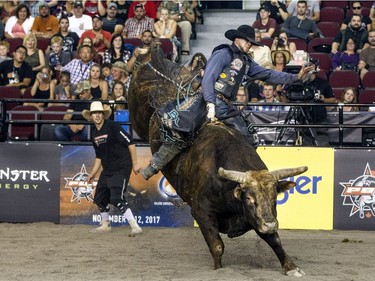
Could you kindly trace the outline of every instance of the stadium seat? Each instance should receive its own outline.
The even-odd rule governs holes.
[[[375,88],[375,71],[368,71],[364,76],[362,82],[362,87],[363,89],[370,88]]]
[[[321,2],[321,8],[331,7],[335,7],[347,10],[349,4],[348,1],[328,1],[324,0],[322,1]]]
[[[8,133],[9,138],[13,140],[36,140],[38,132],[38,124],[9,124],[9,128]],[[33,121],[38,120],[38,116],[39,112],[37,108],[33,106],[18,105],[12,109],[9,113],[9,120],[16,120],[21,121],[19,120]]]
[[[325,74],[329,74],[331,70],[331,59],[329,55],[330,54],[324,53],[311,53],[309,54],[310,58],[318,59],[319,61],[319,69],[325,72],[327,73]]]
[[[159,38],[159,39],[161,43],[161,47],[163,51],[166,58],[170,60],[172,60],[173,56],[173,43],[169,40],[171,39],[163,38]]]
[[[308,50],[307,50],[309,53],[314,52],[325,53],[329,53],[331,52],[331,48],[333,41],[334,38],[332,37],[327,37],[323,38],[313,38],[308,44]]]
[[[63,118],[68,108],[67,106],[63,105],[56,104],[54,105],[46,108],[40,115],[40,120],[47,121],[63,120]],[[40,127],[40,140],[43,141],[54,141],[54,136],[55,124],[42,124]]]
[[[49,46],[50,44],[50,39],[48,38],[38,38],[37,41],[37,48],[43,51],[44,54],[45,52]]]
[[[289,42],[294,42],[296,45],[296,49],[299,50],[307,51],[307,46],[306,41],[300,38],[289,37]]]
[[[23,45],[23,39],[19,38],[7,38],[6,41],[8,41],[9,45],[10,45],[9,50],[9,55],[13,56],[13,52],[14,52],[17,46],[22,45]]]
[[[334,7],[325,7],[320,9],[320,21],[323,22],[335,22],[340,24],[344,19],[345,17],[345,12],[342,8]]]
[[[125,38],[124,40],[124,44],[129,44],[134,46],[135,47],[142,46],[142,41],[138,38]]]
[[[370,104],[375,103],[375,88],[370,88],[363,90],[361,94],[360,94],[358,99],[359,103],[361,103]]]
[[[320,70],[317,72],[317,76],[325,80],[328,80],[327,75],[327,74],[324,70]]]
[[[345,89],[345,87],[332,87],[333,92],[336,99],[339,100],[341,99],[341,96]]]
[[[348,70],[344,70],[340,71],[334,71],[330,74],[329,78],[329,82],[332,88],[339,88],[352,87],[358,89],[360,83],[360,79],[359,76],[356,72]]]
[[[22,94],[20,90],[16,87],[14,87],[0,86],[0,99],[22,99]],[[6,109],[7,111],[11,110],[18,105],[22,104],[19,102],[7,102],[6,105]]]
[[[340,24],[335,22],[319,22],[318,21],[317,26],[322,33],[325,37],[334,37],[339,33],[340,29]]]
[[[261,41],[262,44],[269,47],[271,49],[272,44],[274,39],[272,38],[263,38]]]

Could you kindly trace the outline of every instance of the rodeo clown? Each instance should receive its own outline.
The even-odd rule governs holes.
[[[111,114],[111,108],[103,108],[102,102],[96,101],[91,103],[90,110],[83,110],[82,114],[85,119],[89,121],[93,121],[95,128],[93,132],[93,144],[96,156],[92,170],[88,178],[89,183],[93,179],[101,167],[103,168],[97,184],[94,198],[94,202],[98,207],[102,218],[101,225],[90,232],[106,232],[111,230],[109,219],[109,203],[118,208],[127,220],[131,228],[130,237],[143,232],[137,223],[125,199],[125,193],[129,180],[132,168],[136,172],[139,168],[137,162],[136,149],[129,134],[118,124],[111,120],[107,120]]]
[[[249,141],[254,147],[258,147],[258,137],[256,132],[252,125],[244,118],[239,110],[232,104],[236,99],[237,92],[240,86],[249,78],[253,80],[255,77],[269,83],[278,84],[287,84],[294,83],[305,78],[307,73],[314,70],[314,66],[302,67],[298,74],[292,74],[264,68],[256,63],[248,54],[248,52],[252,45],[262,45],[255,41],[255,30],[250,26],[246,25],[242,25],[236,29],[232,29],[225,32],[225,37],[230,40],[232,44],[223,44],[216,47],[208,61],[206,66],[200,90],[206,103],[207,113],[207,117],[210,122],[221,121],[227,126],[235,129],[241,132]],[[147,179],[160,170],[180,152],[178,147],[162,145],[159,150],[154,154],[149,166],[140,170],[142,176]]]

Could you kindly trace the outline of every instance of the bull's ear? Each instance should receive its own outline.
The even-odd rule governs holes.
[[[296,183],[291,181],[278,181],[277,186],[277,192],[280,193],[281,193],[288,190],[293,187],[296,186]]]
[[[234,196],[235,198],[239,200],[241,200],[241,196],[242,190],[240,186],[238,186],[233,190]]]

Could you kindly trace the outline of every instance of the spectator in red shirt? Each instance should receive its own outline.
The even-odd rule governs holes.
[[[157,7],[154,1],[149,1],[146,0],[142,1],[133,1],[130,6],[128,13],[128,18],[132,18],[135,17],[135,6],[138,4],[142,4],[144,8],[144,15],[150,18],[156,19],[157,15]]]
[[[102,29],[102,21],[101,16],[98,15],[94,16],[92,20],[93,26],[93,30],[88,30],[83,33],[80,40],[79,45],[83,39],[83,38],[88,37],[92,38],[93,42],[93,46],[96,52],[102,55],[106,49],[110,48],[111,35],[112,34]]]
[[[93,18],[96,15],[105,16],[107,7],[107,4],[105,0],[82,0],[83,7],[85,8],[84,10],[84,14],[89,16]],[[76,3],[79,2],[81,1],[76,1]]]
[[[260,16],[258,20],[254,21],[252,27],[259,30],[261,34],[261,38],[269,38],[274,36],[275,32],[277,29],[277,25],[276,20],[270,17],[270,10],[268,6],[261,6],[258,11]]]

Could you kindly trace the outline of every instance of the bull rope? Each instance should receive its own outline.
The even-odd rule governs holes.
[[[176,82],[159,71],[150,64],[150,62],[147,63],[147,64],[151,69],[152,70],[160,76],[173,84],[177,87],[177,103],[179,107],[180,105],[180,96],[181,92],[182,94],[186,99],[186,96],[188,96],[192,94],[194,94],[195,93],[191,91],[191,85],[195,78],[199,75],[198,73],[189,81],[185,84],[183,85],[181,80],[180,84],[176,83]]]

